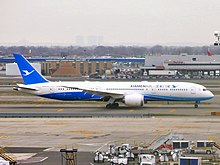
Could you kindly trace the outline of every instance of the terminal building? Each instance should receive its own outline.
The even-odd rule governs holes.
[[[178,55],[146,55],[145,58],[145,66],[140,68],[145,76],[152,76],[151,73],[158,73],[158,77],[160,75],[164,75],[169,76],[170,72],[170,76],[181,77],[195,78],[204,77],[219,77],[220,75],[220,55],[193,55],[182,54]]]

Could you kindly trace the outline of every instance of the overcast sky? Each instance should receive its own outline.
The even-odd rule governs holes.
[[[147,45],[152,44],[189,43],[208,44],[212,44],[214,40],[213,32],[220,29],[220,0],[0,0],[0,43],[14,43],[27,41],[31,43],[64,43],[71,44],[76,42],[76,36],[90,36],[92,35],[103,36],[105,43],[115,44],[126,43],[134,44],[138,43]]]

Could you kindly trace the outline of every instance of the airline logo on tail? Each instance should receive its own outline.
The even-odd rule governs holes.
[[[34,70],[30,71],[30,72],[27,70],[21,70],[24,72],[23,76],[27,76],[34,72]]]

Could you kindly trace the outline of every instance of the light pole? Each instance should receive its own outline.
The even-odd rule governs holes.
[[[216,37],[216,41],[214,42],[214,46],[220,46],[220,34],[217,30],[216,32],[215,30],[214,35]]]

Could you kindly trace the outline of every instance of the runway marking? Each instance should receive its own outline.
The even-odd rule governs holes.
[[[217,139],[217,136],[208,136],[208,140],[213,141],[215,141],[216,143]]]
[[[86,130],[70,130],[68,131],[64,131],[67,132],[74,133],[87,134],[103,134],[103,132],[90,131]]]
[[[45,99],[44,98],[40,98],[40,99],[37,100],[39,101],[44,101]]]
[[[161,126],[158,128],[175,128],[182,129],[186,128],[190,129],[195,128],[202,128],[199,126],[175,126],[171,127],[165,126]]]
[[[90,143],[78,143],[79,145],[92,146],[100,146],[100,144]]]
[[[61,125],[66,125],[63,123],[59,123],[61,122],[57,123],[59,122],[49,122],[51,123],[47,123],[47,125],[51,125],[52,127],[52,125],[56,126]]]
[[[212,110],[209,110],[201,112],[201,114],[208,114],[214,111]]]
[[[57,109],[56,111],[59,112],[63,112],[65,110],[61,109]]]
[[[49,147],[51,148],[48,148],[42,151],[50,151],[56,149],[53,147]]]
[[[47,157],[45,157],[41,159],[40,162],[42,162],[46,160],[47,159],[49,158]]]
[[[164,128],[167,128],[164,126],[162,126],[158,128],[162,128],[163,130],[157,130],[159,129],[153,130],[151,131],[158,134],[159,132],[160,134],[165,133],[171,132],[173,130],[167,130],[169,129],[165,130]]]
[[[101,150],[101,149],[111,143],[111,141],[109,141],[107,142],[102,145],[97,149],[95,150],[97,151]]]
[[[173,113],[177,111],[175,110],[169,110],[169,112]]]
[[[0,139],[5,138],[9,138],[9,136],[3,136],[5,135],[1,136],[0,135]]]
[[[173,128],[183,129],[184,128],[190,129],[195,128],[202,128],[199,126],[174,126]]]

